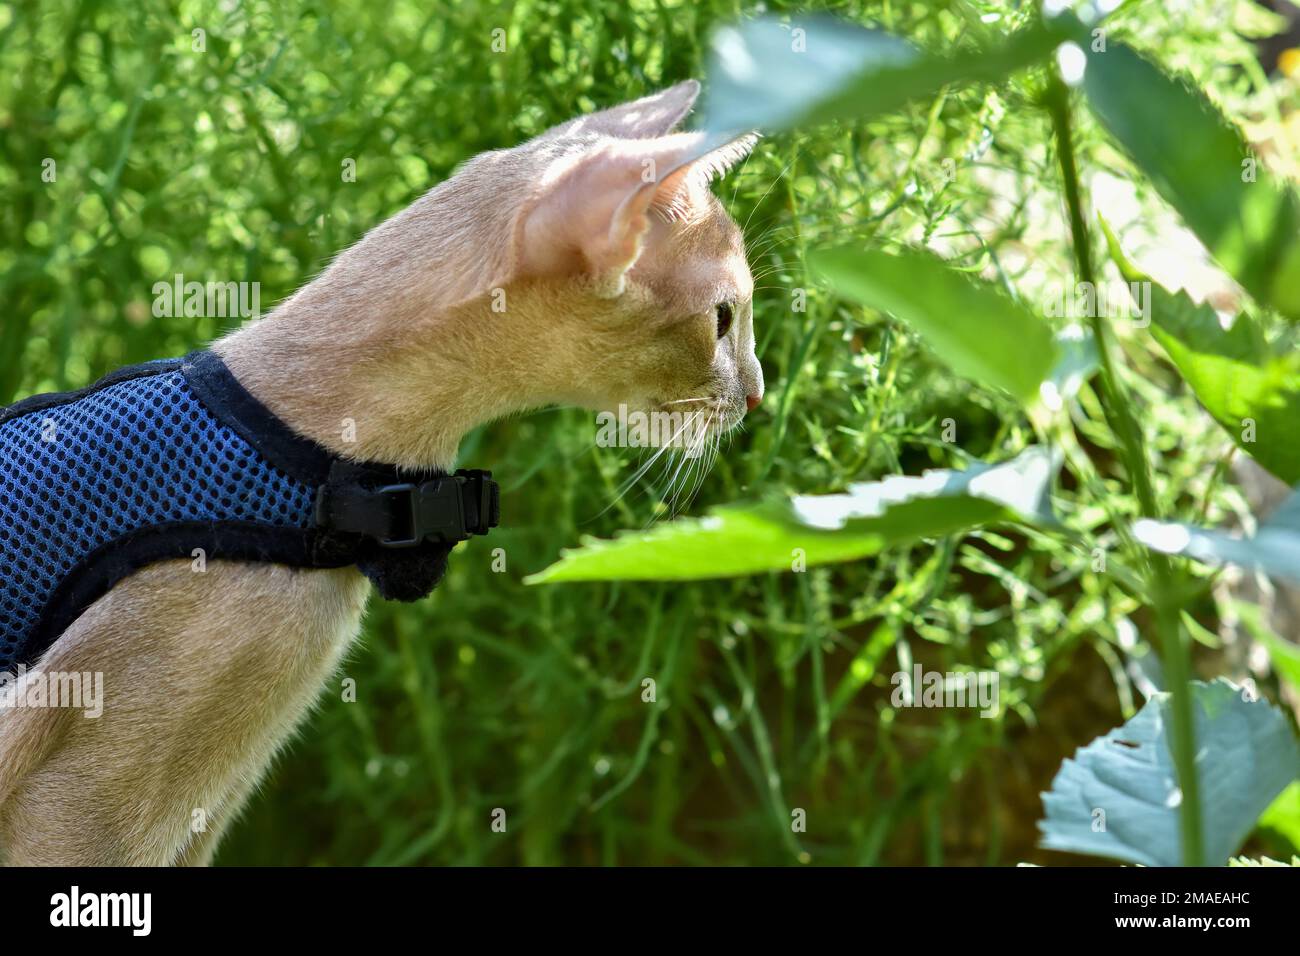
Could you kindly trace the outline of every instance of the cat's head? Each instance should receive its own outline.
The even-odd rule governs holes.
[[[570,120],[517,147],[480,154],[395,216],[375,228],[263,321],[251,323],[213,346],[248,387],[295,427],[331,448],[338,422],[368,408],[370,425],[340,453],[417,468],[451,466],[460,440],[471,428],[499,417],[558,404],[626,417],[631,429],[652,418],[649,430],[632,443],[701,450],[738,422],[763,396],[763,374],[755,353],[752,305],[753,284],[740,229],[709,190],[709,182],[747,154],[755,136],[718,137],[673,131],[693,107],[700,86],[690,80],[648,97]],[[321,357],[336,361],[344,374],[322,374]]]
[[[571,120],[516,148],[480,156],[456,177],[529,183],[528,194],[511,214],[510,239],[497,276],[510,312],[520,311],[535,337],[537,360],[529,378],[540,399],[606,412],[654,413],[667,423],[680,420],[684,429],[673,444],[687,447],[730,429],[763,397],[763,376],[755,351],[752,302],[753,285],[740,229],[709,190],[709,182],[747,154],[756,139],[751,134],[727,141],[673,130],[691,109],[700,87],[690,80],[646,98]],[[656,427],[652,443],[664,445],[671,432]]]

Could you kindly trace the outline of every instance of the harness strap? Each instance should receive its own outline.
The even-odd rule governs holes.
[[[423,543],[450,545],[487,532],[499,524],[499,488],[488,471],[460,470],[449,476],[439,471],[406,472],[384,463],[348,461],[295,432],[248,392],[214,352],[200,351],[187,356],[182,369],[191,389],[220,421],[246,438],[268,461],[314,490],[314,529],[324,541],[320,551],[334,556],[343,542],[372,541],[384,549],[412,549]]]

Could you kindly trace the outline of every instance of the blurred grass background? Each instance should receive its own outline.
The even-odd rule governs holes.
[[[550,563],[564,544],[664,517],[654,494],[631,494],[604,512],[634,459],[593,445],[591,417],[559,410],[478,430],[461,457],[502,480],[505,527],[462,548],[435,596],[415,605],[373,603],[361,642],[218,855],[227,864],[1077,863],[1035,848],[1039,798],[1063,758],[1140,707],[1145,622],[1135,603],[1084,561],[1007,531],[925,543],[872,560],[800,574],[691,584],[524,587],[520,579]],[[700,75],[710,29],[761,7],[722,0],[310,3],[27,0],[0,9],[0,401],[84,384],[120,365],[185,352],[224,332],[232,320],[152,317],[152,286],[160,280],[259,281],[264,310],[316,274],[331,255],[483,150],[511,146],[564,119]],[[901,327],[815,290],[801,253],[821,241],[930,242],[1030,296],[1069,270],[1054,158],[1032,75],[999,87],[950,94],[869,126],[771,138],[717,190],[746,232],[757,282],[755,323],[770,396],[710,474],[692,508],[772,491],[820,493],[883,474],[1009,456],[1033,439],[1011,404],[953,378]],[[1249,36],[1262,15],[1252,3],[1129,4],[1111,29],[1204,84],[1234,118],[1253,123],[1286,122],[1295,98],[1290,80],[1268,78]],[[1143,340],[1127,344],[1159,411],[1146,417],[1167,500],[1201,500],[1213,519],[1244,512],[1240,495],[1223,481],[1228,444]],[[946,50],[1011,27],[1024,11],[1012,2],[851,2],[761,6],[768,11],[827,10]],[[889,675],[917,660],[930,669],[997,669],[1003,714],[891,709]],[[1127,165],[1084,121],[1085,172],[1128,178]],[[1111,461],[1095,397],[1085,388],[1077,411],[1097,461]],[[1189,610],[1211,632],[1218,624],[1208,589]],[[1202,671],[1232,669],[1221,649],[1202,649]],[[809,289],[807,312],[791,311],[792,289]],[[1289,851],[1275,832],[1260,845],[1279,857]],[[506,573],[490,570],[495,547],[506,549]],[[943,419],[957,423],[957,443],[940,440]],[[807,832],[792,832],[792,810],[806,810]],[[342,700],[342,679],[356,680],[357,703]],[[507,832],[492,832],[493,809],[506,810]],[[657,701],[642,701],[643,679],[656,681]],[[1160,205],[1137,186],[1143,215]],[[346,159],[356,161],[355,183],[340,176]]]

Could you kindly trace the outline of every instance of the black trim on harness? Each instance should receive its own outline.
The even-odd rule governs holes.
[[[170,372],[180,368],[184,360],[177,358],[156,360],[115,370],[93,383],[75,391],[37,394],[6,407],[0,408],[0,424],[34,412],[75,402],[104,388],[136,378]]]
[[[194,560],[197,548],[208,558],[278,563],[298,567],[324,568],[348,566],[356,561],[347,548],[332,550],[313,529],[279,528],[252,523],[226,522],[178,522],[150,527],[110,542],[85,556],[63,579],[52,594],[25,645],[24,663],[33,664],[86,609],[124,578],[150,564],[167,559]]]
[[[371,537],[387,548],[409,548],[426,541],[452,543],[486,533],[499,522],[499,490],[489,471],[459,470],[451,477],[440,471],[427,471],[412,475],[389,465],[351,462],[335,456],[315,442],[292,431],[243,386],[216,354],[201,350],[186,357],[180,370],[191,390],[217,419],[249,442],[271,464],[307,485],[317,485],[315,519],[321,530]]]
[[[217,419],[251,444],[269,463],[314,491],[314,527],[282,527],[235,521],[169,523],[143,528],[114,540],[84,556],[60,581],[23,644],[22,663],[33,664],[86,609],[125,577],[158,560],[193,559],[200,548],[207,559],[267,562],[306,568],[337,568],[356,564],[386,599],[411,601],[427,596],[445,572],[447,555],[457,542],[488,532],[499,524],[499,489],[488,471],[461,470],[450,476],[441,471],[404,472],[391,465],[348,462],[291,429],[251,394],[214,353],[200,350],[181,359],[160,360],[121,369],[78,391],[34,396],[0,411],[0,422],[78,400],[102,388],[134,378],[180,370],[193,394]]]
[[[180,370],[191,390],[216,418],[246,440],[275,467],[306,484],[318,484],[326,480],[335,456],[314,441],[293,431],[245,388],[217,355],[205,350],[186,355]]]

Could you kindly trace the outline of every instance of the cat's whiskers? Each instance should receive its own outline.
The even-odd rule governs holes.
[[[774,274],[787,274],[796,271],[791,266],[783,261],[779,261],[764,269],[758,271],[751,277],[751,281],[756,284]]]
[[[670,517],[675,516],[677,512],[676,503],[679,492],[678,486],[678,479],[684,467],[689,463],[693,467],[694,459],[688,451],[681,456],[665,490],[666,506]]]
[[[709,409],[702,409],[695,415],[696,419],[706,411],[710,411],[710,417],[705,423],[704,427],[688,439],[688,444],[682,451],[680,460],[668,484],[667,491],[672,492],[683,467],[689,463],[693,464],[699,453],[699,448],[707,434],[713,418],[713,412]]]
[[[697,402],[712,401],[714,400],[713,396],[703,396],[699,397],[689,398],[660,403],[664,406]]]
[[[650,459],[641,465],[633,475],[622,483],[612,499],[607,505],[596,517],[603,515],[628,493],[627,492],[653,467],[655,463],[674,447],[677,440],[693,423],[705,409],[690,413],[679,429],[665,442],[657,449]]]
[[[793,232],[788,235],[780,236],[774,236],[761,246],[750,251],[749,261],[762,265],[779,265],[785,262],[787,249],[801,237]]]
[[[772,237],[793,229],[793,225],[788,222],[774,222],[772,225],[747,240],[746,247],[751,253],[758,248],[765,242]]]
[[[739,168],[731,172],[730,175],[735,181],[731,202],[734,204],[740,185],[740,181],[744,174],[746,166],[753,155],[752,151],[744,157]]]
[[[751,220],[768,196],[779,182],[784,178],[798,158],[797,152],[786,165],[778,176],[774,178],[767,189],[755,204],[741,229],[742,234],[745,233]]]
[[[773,250],[781,248],[798,238],[798,234],[792,226],[786,225],[774,227],[759,237],[747,247],[747,253],[750,260],[755,261],[759,260]]]
[[[669,513],[673,515],[690,504],[715,462],[723,430],[713,428],[714,422],[721,421],[725,408],[725,401],[718,399],[711,408],[709,417],[695,442],[687,450],[669,482]]]
[[[716,429],[710,434],[707,462],[703,463],[699,470],[695,485],[688,494],[687,503],[689,505],[702,486],[705,478],[712,471],[720,451],[724,430]]]
[[[716,449],[721,433],[715,430],[707,433],[706,447],[688,472],[683,484],[684,493],[682,497],[682,508],[688,507],[695,497],[716,460]]]

